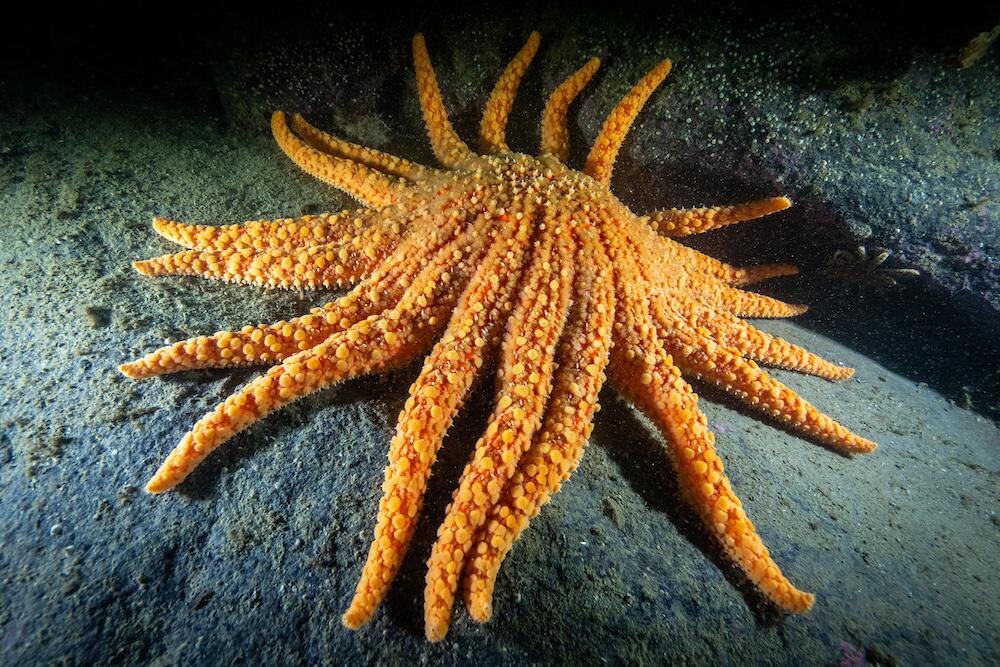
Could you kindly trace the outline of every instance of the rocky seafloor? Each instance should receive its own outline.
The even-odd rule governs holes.
[[[125,32],[107,15],[29,33],[22,41],[45,45],[44,55],[11,56],[0,85],[8,110],[0,118],[0,318],[0,664],[457,663],[634,662],[852,664],[989,664],[1000,660],[998,461],[1000,170],[1000,63],[994,50],[967,68],[955,66],[962,46],[990,23],[948,23],[929,41],[922,25],[891,26],[891,16],[842,5],[812,14],[692,13],[683,7],[640,15],[543,9],[472,13],[410,10],[387,19],[289,11],[275,18],[217,10],[198,23],[166,15],[145,34]],[[799,205],[776,217],[698,238],[698,246],[733,261],[796,261],[803,274],[760,286],[768,294],[812,304],[805,317],[762,326],[858,371],[839,385],[777,371],[778,378],[881,448],[869,456],[846,459],[744,415],[723,398],[697,386],[734,486],[776,559],[792,580],[818,596],[809,616],[781,616],[765,606],[725,562],[681,502],[657,434],[608,388],[582,466],[516,545],[499,577],[495,620],[480,627],[459,610],[446,642],[430,646],[421,636],[424,563],[442,510],[490,408],[488,391],[475,394],[442,449],[416,542],[382,611],[363,632],[348,632],[339,623],[366,554],[390,435],[417,367],[320,392],[269,418],[219,451],[174,495],[150,497],[140,487],[189,425],[254,373],[200,372],[134,383],[118,375],[117,365],[169,340],[295,315],[331,296],[243,288],[192,279],[144,279],[129,263],[171,249],[148,225],[153,214],[217,224],[337,209],[351,202],[295,169],[268,138],[267,113],[275,107],[301,111],[317,125],[347,138],[430,162],[409,67],[409,36],[423,30],[456,126],[470,140],[494,79],[531,29],[543,32],[543,46],[516,102],[509,141],[530,152],[546,91],[591,55],[603,57],[602,72],[573,109],[574,160],[581,159],[613,102],[659,57],[671,56],[676,68],[640,117],[619,159],[613,188],[634,210],[730,202],[786,193]],[[891,250],[883,266],[830,267],[831,256],[861,246]],[[916,268],[921,274],[887,287],[878,272],[885,268]]]

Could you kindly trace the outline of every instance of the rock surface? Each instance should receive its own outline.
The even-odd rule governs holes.
[[[916,47],[913,33],[883,31],[888,17],[852,13],[765,18],[732,12],[694,16],[677,7],[668,15],[581,14],[539,9],[482,15],[402,13],[387,19],[216,13],[192,30],[174,16],[152,23],[163,38],[119,32],[100,16],[51,30],[48,56],[10,62],[0,92],[11,108],[0,121],[0,192],[2,196],[0,389],[0,662],[7,664],[445,662],[838,662],[864,656],[871,662],[983,664],[1000,660],[995,555],[1000,544],[997,406],[998,145],[1000,66],[994,51],[966,70],[951,67],[963,38]],[[673,57],[676,70],[639,119],[621,156],[613,187],[635,209],[736,201],[787,192],[801,205],[778,217],[698,240],[702,247],[734,259],[798,261],[804,275],[762,286],[763,291],[815,306],[799,323],[771,322],[764,327],[859,371],[839,386],[779,372],[778,376],[826,411],[882,445],[873,455],[848,460],[746,417],[707,390],[703,402],[735,488],[777,560],[793,580],[818,595],[810,616],[779,617],[760,605],[680,502],[656,434],[608,389],[584,463],[512,552],[499,578],[495,620],[479,627],[460,610],[444,644],[426,645],[421,629],[424,563],[442,510],[489,409],[489,395],[477,393],[450,435],[434,475],[419,535],[384,608],[366,630],[352,634],[338,623],[367,551],[389,436],[417,368],[319,393],[267,419],[217,453],[175,494],[154,498],[140,491],[145,480],[192,422],[253,373],[195,373],[137,383],[119,376],[116,365],[168,340],[297,314],[331,295],[268,292],[189,279],[143,280],[128,263],[171,249],[148,226],[153,214],[217,223],[341,208],[351,202],[295,170],[266,136],[266,115],[274,106],[298,111],[341,136],[429,162],[409,68],[408,37],[423,29],[458,130],[471,138],[493,79],[532,28],[543,32],[544,44],[515,107],[510,137],[517,148],[532,149],[545,91],[589,56],[600,55],[603,72],[575,109],[573,135],[577,160],[616,99],[660,56]],[[865,281],[834,280],[820,273],[832,252],[860,244],[890,248],[890,265],[918,267],[922,276],[881,294]]]

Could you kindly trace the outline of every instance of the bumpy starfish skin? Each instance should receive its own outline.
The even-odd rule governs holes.
[[[418,91],[432,147],[443,168],[428,167],[332,137],[297,116],[274,112],[271,129],[281,149],[304,171],[352,195],[367,207],[333,214],[220,226],[192,225],[156,218],[154,229],[187,250],[134,264],[145,275],[194,275],[263,286],[308,289],[356,285],[346,295],[291,320],[202,336],[164,347],[120,367],[128,377],[139,378],[191,369],[266,364],[272,367],[195,423],[146,486],[154,494],[174,488],[213,450],[270,412],[318,389],[364,374],[388,372],[426,353],[424,366],[412,386],[391,441],[372,545],[343,623],[357,629],[372,617],[391,586],[414,534],[431,470],[445,434],[476,380],[496,365],[496,405],[442,521],[429,559],[425,593],[425,627],[429,640],[445,637],[460,584],[469,613],[479,622],[489,619],[499,565],[527,525],[576,468],[588,439],[605,376],[652,419],[662,434],[683,495],[721,546],[764,596],[788,611],[807,612],[814,598],[791,584],[771,558],[734,493],[686,375],[714,383],[770,420],[845,454],[869,452],[876,444],[850,432],[758,368],[757,362],[837,381],[854,372],[743,322],[740,317],[789,317],[805,310],[737,287],[797,271],[787,264],[733,267],[669,239],[772,214],[791,205],[783,196],[734,206],[665,210],[637,217],[609,191],[612,170],[620,145],[642,106],[671,69],[670,60],[658,64],[616,105],[599,133],[582,172],[568,168],[568,107],[600,66],[593,58],[557,88],[544,107],[539,157],[512,152],[506,144],[506,125],[520,81],[539,45],[535,32],[500,77],[486,105],[479,133],[484,156],[473,152],[451,129],[422,35],[412,40]]]

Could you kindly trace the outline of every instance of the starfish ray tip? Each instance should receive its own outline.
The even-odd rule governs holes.
[[[150,276],[156,275],[152,263],[148,260],[139,260],[132,263],[134,270],[143,275]]]

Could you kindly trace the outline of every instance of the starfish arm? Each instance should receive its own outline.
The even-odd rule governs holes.
[[[458,298],[448,270],[461,271],[453,265],[464,253],[458,250],[459,258],[452,253],[438,253],[408,285],[398,304],[380,315],[372,315],[343,331],[332,334],[319,345],[293,355],[244,387],[202,418],[183,438],[147,485],[147,490],[156,493],[171,489],[183,480],[205,457],[230,438],[271,412],[305,395],[352,377],[374,372],[382,372],[406,363],[427,346]],[[480,240],[471,239],[468,248],[476,247]],[[473,265],[474,259],[466,263],[458,262],[463,267]]]
[[[779,337],[768,334],[724,311],[706,308],[687,298],[676,300],[677,308],[692,328],[704,328],[705,334],[724,345],[734,347],[744,356],[766,365],[820,377],[832,381],[846,380],[853,375],[855,369],[837,365],[801,347]]]
[[[719,280],[710,276],[689,274],[684,268],[667,273],[650,271],[655,279],[653,290],[658,292],[675,290],[693,297],[712,307],[723,309],[737,316],[757,318],[785,318],[800,315],[808,310],[807,305],[791,304],[760,294],[731,287]]]
[[[804,313],[808,310],[807,306],[800,304],[790,304],[761,294],[728,287],[719,287],[718,294],[720,305],[739,317],[760,318],[784,318],[793,317]]]
[[[597,58],[593,58],[571,75],[555,89],[548,99],[544,110],[541,125],[541,154],[551,154],[562,162],[567,162],[569,150],[569,133],[567,121],[567,114],[569,106],[591,79],[599,67],[601,61]]]
[[[750,407],[817,442],[844,454],[868,453],[876,448],[876,443],[855,434],[817,409],[786,386],[771,377],[754,363],[742,357],[737,349],[718,345],[709,338],[680,325],[677,317],[670,319],[669,313],[662,311],[658,314],[661,322],[669,322],[661,331],[663,345],[683,371],[715,384]]]
[[[525,44],[509,64],[497,82],[485,106],[480,126],[480,142],[483,150],[487,153],[510,152],[505,140],[506,127],[520,81],[537,51],[540,41],[539,32],[532,32]]]
[[[574,293],[579,299],[566,323],[556,354],[556,369],[543,424],[528,450],[518,463],[517,468],[500,501],[491,508],[470,552],[471,557],[464,574],[464,597],[469,614],[478,622],[486,622],[491,617],[493,592],[500,565],[514,543],[541,508],[568,478],[578,464],[591,431],[594,413],[599,409],[598,398],[609,353],[614,305],[614,292],[608,256],[593,237],[583,236],[580,241]]]
[[[291,127],[295,133],[314,149],[334,157],[343,158],[390,175],[416,182],[422,181],[430,176],[440,172],[436,169],[422,165],[382,151],[343,140],[320,130],[308,123],[300,113],[294,113],[291,117]]]
[[[601,129],[587,158],[584,172],[606,186],[610,183],[613,166],[622,143],[634,120],[649,97],[665,78],[671,69],[671,60],[663,60],[640,80],[618,104],[610,114]]]
[[[412,317],[401,318],[397,311],[385,317],[366,319],[347,330],[332,335],[319,345],[294,355],[242,388],[200,419],[183,438],[146,485],[146,490],[152,494],[168,491],[184,480],[208,455],[231,438],[268,414],[299,398],[352,377],[374,372],[380,373],[406,363],[425,346],[434,331],[429,327],[419,328]],[[428,307],[418,314],[423,318],[444,316],[447,307]]]
[[[762,295],[730,287],[725,281],[710,274],[697,271],[689,272],[686,263],[681,262],[678,268],[668,267],[662,261],[659,251],[667,240],[652,234],[648,226],[630,224],[626,216],[624,225],[610,213],[606,213],[601,217],[605,225],[612,224],[623,228],[622,242],[635,252],[646,278],[651,283],[651,292],[660,293],[665,291],[691,296],[711,307],[723,309],[740,316],[777,318],[799,315],[807,310],[807,306],[790,304]]]
[[[845,453],[865,452],[874,449],[874,443],[852,433],[760,370],[754,363],[743,358],[737,349],[720,346],[709,336],[708,330],[701,334],[693,330],[689,320],[692,314],[684,312],[684,298],[666,294],[649,284],[650,278],[661,278],[653,268],[649,246],[622,235],[620,243],[634,250],[634,260],[642,280],[648,285],[646,294],[660,329],[661,341],[657,342],[674,356],[681,368],[715,383],[744,400],[751,406],[757,406],[821,443]],[[689,283],[698,284],[703,297],[707,295],[716,297],[710,304],[738,312],[754,311],[755,316],[779,316],[793,307],[778,301],[732,288],[710,284],[712,279],[703,277],[692,277]]]
[[[808,311],[807,305],[789,304],[767,296],[731,287],[724,282],[710,275],[691,273],[682,265],[668,272],[661,262],[657,262],[638,247],[649,273],[653,291],[679,292],[693,297],[712,307],[723,309],[741,317],[772,318],[783,318],[796,316]]]
[[[744,286],[777,277],[796,275],[799,271],[798,267],[789,264],[779,263],[771,263],[744,267],[731,267],[727,265],[727,270],[722,279],[733,286]]]
[[[453,239],[446,246],[443,241],[466,221],[458,216],[450,216],[435,227],[440,233],[425,239],[414,236],[406,239],[372,274],[345,296],[305,315],[288,321],[244,327],[240,332],[223,331],[210,336],[200,336],[160,348],[135,361],[122,365],[119,369],[128,377],[141,378],[193,369],[263,364],[282,360],[291,355],[319,344],[335,332],[344,330],[370,316],[378,314],[396,305],[407,287],[434,255],[441,253],[448,259],[459,248],[459,240]]]
[[[368,207],[378,208],[392,203],[398,199],[407,186],[404,181],[357,162],[324,153],[314,148],[293,133],[288,126],[284,113],[276,110],[272,115],[271,126],[274,137],[282,151],[304,171],[318,179],[330,184],[346,193]]]
[[[334,333],[345,329],[358,321],[345,315],[346,307],[338,308],[334,305],[345,301],[347,297],[322,308],[315,308],[308,314],[286,321],[245,327],[238,331],[226,331],[206,336],[197,336],[162,347],[137,360],[120,365],[120,371],[129,378],[138,379],[196,369],[259,365],[277,362],[320,343]]]
[[[373,541],[353,598],[342,619],[347,628],[356,629],[368,622],[387,592],[401,564],[412,537],[422,504],[424,491],[439,447],[461,403],[491,351],[492,341],[510,312],[510,299],[516,287],[523,259],[531,234],[529,218],[519,212],[511,216],[504,215],[487,254],[474,268],[475,272],[465,288],[443,336],[428,355],[420,375],[410,389],[410,395],[400,416],[390,449]],[[479,230],[480,239],[488,236],[488,229]],[[511,226],[510,217],[518,221]]]
[[[648,243],[651,248],[655,248],[655,254],[682,264],[690,271],[716,278],[730,285],[741,286],[776,277],[798,274],[797,267],[786,264],[769,264],[747,267],[735,267],[668,238],[657,235],[641,218],[635,218],[635,224],[630,223],[627,216],[623,216],[632,238],[637,242]],[[663,262],[656,263],[662,266]]]
[[[477,157],[456,134],[447,116],[423,35],[418,33],[413,39],[412,46],[415,72],[420,103],[433,151],[440,162],[447,167],[453,168],[467,162],[474,161]]]
[[[156,217],[153,221],[153,229],[166,239],[190,249],[202,250],[247,249],[254,250],[285,249],[310,245],[322,245],[334,242],[348,235],[352,237],[362,236],[366,229],[383,221],[376,211],[346,211],[334,214],[309,215],[301,217],[272,220],[255,220],[236,225],[197,225]],[[399,223],[387,226],[398,237],[403,231]]]
[[[545,225],[556,228],[545,234],[520,287],[516,305],[506,329],[497,402],[485,434],[476,445],[472,460],[466,467],[441,525],[428,562],[425,592],[425,633],[430,641],[440,641],[446,634],[463,565],[489,510],[496,502],[541,423],[545,404],[551,391],[554,351],[567,316],[573,271],[572,261],[574,246],[568,230],[552,220]]]
[[[363,239],[313,246],[270,249],[259,251],[230,248],[219,250],[188,250],[134,262],[134,269],[146,276],[189,275],[266,287],[309,290],[338,287],[355,283],[371,273],[392,251],[399,239],[376,231]]]
[[[695,510],[708,530],[718,541],[732,560],[763,595],[785,610],[798,613],[810,611],[815,596],[795,587],[784,575],[771,557],[734,492],[714,447],[714,437],[706,426],[706,418],[697,405],[697,397],[672,364],[670,356],[657,349],[652,341],[646,340],[651,347],[632,348],[633,355],[632,364],[614,354],[611,366],[612,378],[623,392],[648,415],[663,435],[684,496]],[[647,356],[652,352],[658,353],[652,366],[634,362]]]
[[[658,339],[647,296],[642,289],[643,282],[639,260],[614,234],[614,230],[604,229],[611,241],[609,245],[616,268],[616,317],[609,375],[621,391],[652,419],[665,438],[682,492],[709,531],[761,592],[784,609],[801,613],[811,609],[814,597],[791,584],[773,561],[733,491],[714,447],[714,437],[706,426],[707,420],[697,405],[697,397],[685,381]]]
[[[751,220],[784,210],[791,206],[791,201],[786,197],[776,197],[736,205],[687,209],[671,209],[653,212],[645,220],[662,235],[670,237],[677,237],[700,233],[732,224]]]

